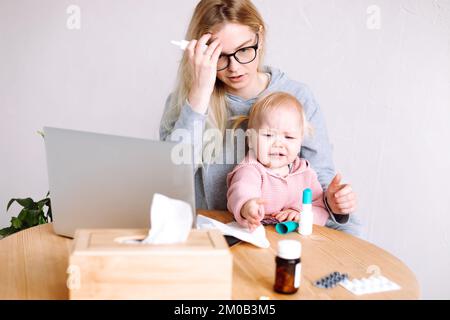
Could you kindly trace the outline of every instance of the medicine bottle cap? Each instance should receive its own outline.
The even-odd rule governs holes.
[[[310,188],[306,188],[308,189],[304,189],[302,198],[303,198],[302,204],[312,204],[312,192]]]
[[[293,240],[283,240],[278,242],[278,257],[285,259],[296,259],[300,258],[301,254],[301,244],[299,241]]]

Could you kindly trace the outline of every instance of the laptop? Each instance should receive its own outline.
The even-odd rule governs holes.
[[[77,228],[150,228],[150,211],[153,194],[159,193],[169,197],[187,202],[191,205],[195,226],[195,198],[193,162],[178,164],[172,160],[173,148],[180,143],[118,136],[50,127],[44,128],[49,186],[55,233],[64,236],[73,238]],[[184,148],[188,147],[192,156],[192,147],[184,144]]]

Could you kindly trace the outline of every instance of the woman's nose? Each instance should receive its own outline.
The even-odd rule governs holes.
[[[236,71],[239,64],[233,56],[232,56],[230,57],[229,58],[229,65],[228,67],[229,71],[233,72]]]

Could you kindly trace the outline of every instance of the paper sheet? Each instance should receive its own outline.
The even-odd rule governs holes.
[[[261,225],[252,232],[249,231],[249,229],[240,225],[236,222],[232,222],[227,224],[224,224],[216,220],[206,217],[202,215],[197,215],[197,229],[218,229],[225,235],[230,235],[261,248],[267,248],[271,246],[266,236],[264,226]]]

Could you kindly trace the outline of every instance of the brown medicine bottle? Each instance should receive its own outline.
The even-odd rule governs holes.
[[[278,242],[278,251],[276,259],[276,270],[274,290],[279,293],[292,294],[298,291],[300,285],[301,273],[301,244],[299,241],[291,240],[283,240]]]

